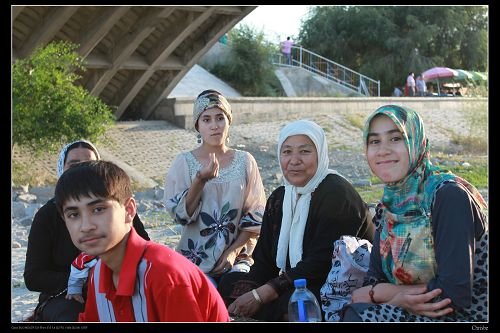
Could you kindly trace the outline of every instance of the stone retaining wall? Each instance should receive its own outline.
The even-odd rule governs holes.
[[[342,98],[318,97],[320,98],[302,97],[293,98],[289,97],[268,98],[264,97],[240,97],[227,99],[238,117],[235,117],[234,124],[244,124],[249,123],[285,120],[310,115],[341,112],[357,112],[370,113],[380,106],[386,104],[393,104],[405,106],[412,108],[418,112],[431,110],[442,111],[454,111],[475,110],[480,105],[487,104],[488,98],[442,97],[406,97],[402,98],[390,97],[378,97],[360,98],[354,97]],[[152,119],[169,121],[184,129],[189,129],[193,128],[192,119],[193,98],[181,97],[168,99],[161,103],[152,115]]]

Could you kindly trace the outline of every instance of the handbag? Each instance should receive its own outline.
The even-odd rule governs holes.
[[[44,322],[43,317],[43,311],[48,302],[54,298],[55,298],[63,294],[67,291],[67,288],[62,291],[54,295],[51,295],[41,302],[38,303],[34,310],[32,315],[25,319],[24,322]]]
[[[325,313],[325,321],[340,321],[340,315],[343,307],[351,302],[351,296],[353,291],[363,285],[364,279],[368,270],[372,245],[368,240],[359,238],[354,236],[344,236],[334,242],[334,248],[332,258],[332,266],[325,282],[320,291],[322,309]]]

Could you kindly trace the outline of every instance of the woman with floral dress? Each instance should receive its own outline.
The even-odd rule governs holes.
[[[164,200],[167,210],[178,224],[183,225],[182,234],[176,250],[196,264],[215,284],[223,274],[232,270],[247,271],[253,262],[251,255],[259,234],[266,199],[263,185],[257,164],[253,156],[247,152],[230,148],[226,144],[232,119],[232,109],[225,97],[215,90],[207,90],[199,94],[194,104],[193,115],[194,128],[199,132],[197,141],[202,144],[194,150],[180,153],[174,160],[167,174],[165,183]]]

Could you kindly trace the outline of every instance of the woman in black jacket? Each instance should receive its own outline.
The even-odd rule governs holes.
[[[35,314],[35,320],[53,322],[72,322],[77,321],[78,315],[84,308],[84,304],[71,300],[65,300],[71,264],[80,252],[72,242],[68,231],[63,220],[57,211],[53,197],[45,205],[41,207],[35,215],[31,226],[29,235],[24,273],[25,284],[29,290],[40,292],[39,301]],[[79,162],[89,160],[100,160],[99,150],[90,142],[85,140],[79,140],[68,144],[61,150],[58,161],[57,172],[59,176],[72,165]],[[134,227],[140,236],[149,241],[149,237],[138,215],[136,215],[133,222]]]
[[[294,279],[307,278],[307,286],[320,301],[320,288],[325,282],[330,268],[334,242],[343,235],[353,235],[372,241],[374,228],[368,219],[368,211],[367,206],[351,184],[335,171],[328,168],[329,160],[326,137],[322,128],[315,123],[307,120],[299,120],[289,124],[281,130],[278,145],[278,156],[285,183],[274,191],[267,200],[260,236],[253,254],[254,263],[248,273],[233,272],[224,277],[219,285],[219,290],[227,304],[230,314],[252,318],[264,321],[287,321],[288,301],[294,290]]]

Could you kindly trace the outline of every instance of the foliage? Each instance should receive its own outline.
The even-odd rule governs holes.
[[[487,84],[476,84],[478,85],[470,86],[468,87],[467,91],[467,95],[473,97],[488,97],[488,87],[485,85]]]
[[[469,155],[461,153],[462,154],[446,154],[438,152],[433,154],[434,164],[444,169],[449,170],[455,174],[465,179],[479,189],[487,189],[489,181],[488,180],[489,164],[487,155],[477,155],[477,151]]]
[[[470,167],[459,166],[453,167],[446,167],[455,174],[465,179],[479,189],[483,189],[488,188],[488,165],[474,165]]]
[[[281,85],[274,73],[274,69],[270,60],[273,54],[276,53],[275,46],[265,41],[263,32],[257,32],[245,24],[240,27],[233,29],[229,32],[229,37],[231,49],[227,62],[217,64],[212,68],[211,72],[229,84],[237,90],[244,96],[279,96],[283,95]]]
[[[13,143],[28,147],[36,152],[53,151],[64,143],[72,140],[84,138],[94,141],[113,123],[114,117],[110,108],[95,96],[90,95],[86,89],[74,83],[81,77],[76,73],[84,70],[83,61],[76,52],[77,45],[64,41],[57,41],[35,50],[31,56],[25,59],[16,60],[12,66],[12,96],[13,100],[12,137]]]
[[[299,43],[306,48],[323,56],[368,76],[381,81],[381,95],[390,95],[394,87],[404,85],[407,74],[411,71],[416,74],[435,66],[441,66],[479,71],[487,71],[487,20],[488,10],[486,6],[317,6],[312,8],[301,27],[299,37]]]
[[[359,129],[362,131],[364,127],[365,121],[365,116],[361,114],[351,113],[350,113],[346,115],[345,118],[350,124],[350,125]]]
[[[369,203],[367,204],[372,204],[376,203],[380,201],[383,195],[383,186],[366,186],[362,187],[356,187],[356,189],[360,195],[364,202]]]

